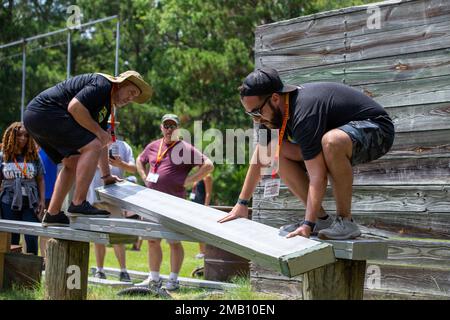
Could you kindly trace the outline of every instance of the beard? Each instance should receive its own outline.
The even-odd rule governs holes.
[[[268,103],[273,113],[273,115],[271,119],[262,121],[261,123],[270,129],[280,129],[282,125],[283,118],[280,109],[275,107],[269,99]]]

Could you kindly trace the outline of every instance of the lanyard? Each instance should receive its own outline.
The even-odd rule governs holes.
[[[27,178],[27,167],[26,158],[24,158],[24,165],[23,169],[22,166],[21,168],[17,161],[15,157],[14,158],[14,162],[16,167],[21,171],[25,178]]]
[[[287,93],[285,99],[285,109],[282,126],[280,130],[277,148],[276,149],[274,160],[275,164],[278,165],[281,146],[285,132],[285,131],[289,117],[289,93]],[[272,168],[272,178],[273,180],[276,176],[277,172],[276,168]]]
[[[161,142],[159,148],[155,165],[153,171],[153,173],[156,173],[157,168],[159,164],[162,160],[166,154],[178,141],[176,141],[172,142],[168,148],[161,153],[162,149],[162,146],[164,142],[164,139],[161,139]]]
[[[115,84],[112,85],[112,86],[110,98],[110,107],[111,125],[111,129],[110,133],[112,138],[112,143],[116,142],[115,127],[115,109],[113,106],[112,99],[115,87]]]

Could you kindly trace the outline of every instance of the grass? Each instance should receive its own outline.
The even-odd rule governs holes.
[[[252,291],[249,278],[235,278],[232,282],[236,284],[236,288],[223,291],[181,287],[176,293],[171,293],[172,297],[177,300],[257,300],[280,299],[280,297],[274,294],[271,295]],[[87,300],[153,300],[157,298],[149,296],[134,297],[126,296],[118,296],[117,293],[122,289],[105,286],[93,285],[89,284]],[[0,291],[0,300],[40,300],[44,299],[44,283],[42,282],[40,286],[33,290],[15,287],[9,290]],[[130,251],[131,245],[126,245],[127,269],[148,272],[147,242],[144,241],[140,251]],[[194,258],[198,251],[198,244],[190,242],[183,242],[183,246],[185,251],[185,257],[179,277],[191,277],[191,273],[194,268],[203,265],[203,260],[198,260]],[[169,275],[170,271],[169,246],[165,241],[162,241],[163,257],[163,262],[161,268],[161,274]],[[112,247],[107,245],[107,253],[105,259],[105,267],[119,268],[119,266]],[[89,267],[96,266],[94,250],[94,245],[91,243],[89,262]]]

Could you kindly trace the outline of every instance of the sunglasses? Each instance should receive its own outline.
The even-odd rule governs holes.
[[[177,127],[177,125],[173,124],[163,124],[163,127],[166,129],[176,129]]]
[[[262,106],[257,107],[251,111],[245,111],[246,114],[251,116],[254,117],[260,117],[262,116],[261,111],[262,109],[265,105],[271,96],[268,96],[261,105]]]

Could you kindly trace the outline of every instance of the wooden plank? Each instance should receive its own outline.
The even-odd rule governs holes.
[[[450,228],[450,218],[448,213],[395,213],[390,211],[378,212],[357,211],[353,210],[352,214],[356,222],[360,225],[382,230],[386,230],[397,233],[398,236],[428,237],[444,239],[450,239],[448,231]],[[292,210],[280,209],[276,210],[254,209],[253,220],[273,226],[280,226],[291,223],[297,222],[303,219],[304,215],[304,210]],[[328,214],[335,214],[335,210],[328,210]]]
[[[334,261],[332,246],[305,238],[298,237],[287,239],[279,235],[277,229],[265,225],[259,224],[247,219],[239,219],[223,224],[216,222],[224,216],[223,212],[160,192],[127,182],[123,182],[97,189],[100,199],[123,208],[132,210],[142,216],[152,218],[156,216],[161,224],[175,231],[187,234],[200,241],[208,243],[227,251],[282,271],[286,275],[293,276],[332,262]]]
[[[0,253],[6,253],[10,252],[11,242],[11,234],[6,232],[0,232]]]
[[[450,189],[450,186],[419,186],[415,185],[407,186],[392,186],[360,185],[353,187],[352,209],[356,211],[379,212],[388,211],[394,214],[411,213],[446,213],[450,215],[450,201],[448,193]],[[279,197],[263,198],[263,187],[258,187],[254,195],[255,208],[269,210],[289,209],[292,210],[304,210],[304,205],[289,191],[287,187],[281,187]],[[334,198],[332,194],[331,187],[328,187],[324,201],[322,206],[327,210],[335,210]]]
[[[309,82],[321,81],[342,82],[352,86],[377,83],[392,82],[421,79],[429,79],[450,74],[450,48],[445,48],[439,50],[427,51],[408,54],[403,54],[395,56],[346,62],[302,68],[296,65],[286,65],[280,73],[281,78],[287,83],[298,84]]]
[[[395,56],[420,52],[445,49],[450,47],[450,36],[447,32],[450,23],[448,19],[441,22],[433,24],[415,26],[407,28],[388,30],[381,29],[381,32],[371,34],[370,37],[364,34],[357,36],[331,40],[321,43],[314,43],[297,45],[276,49],[263,49],[256,47],[255,57],[256,67],[267,66],[271,66],[276,69],[282,71],[289,70],[293,65],[297,68],[303,68],[349,62],[370,59]]]
[[[141,237],[144,239],[153,239],[155,238],[182,241],[191,241],[195,242],[196,240],[188,236],[178,233],[166,228],[160,224],[151,222],[117,218],[97,218],[77,217],[71,221],[71,228],[81,230],[100,232],[119,234],[133,235]]]
[[[127,243],[132,243],[134,238],[119,236],[98,232],[92,232],[80,230],[76,230],[68,227],[44,227],[39,223],[5,220],[0,219],[0,231],[4,231],[13,233],[26,234],[51,238],[87,242],[93,242],[103,244],[117,243],[117,239],[121,239]]]
[[[35,289],[41,285],[41,279],[43,258],[38,256],[11,252],[6,254],[5,255],[5,265],[4,284],[4,288],[11,288],[18,287],[22,288]]]
[[[238,287],[238,286],[232,283],[228,283],[222,282],[191,278],[183,277],[179,277],[178,279],[180,283],[183,287],[201,288],[208,289],[222,290],[229,289],[234,289]],[[130,276],[134,280],[144,280],[148,278],[148,272],[144,272],[131,270],[127,270]],[[105,274],[109,276],[113,276],[118,277],[121,269],[113,268],[104,268]],[[169,275],[160,275],[160,276],[164,284],[166,282],[169,280]],[[97,268],[91,268],[91,271],[95,271]]]
[[[330,11],[259,26],[255,30],[255,50],[273,49],[272,50],[295,46],[301,46],[314,43],[319,46],[321,42],[343,38],[344,36],[351,37],[362,35],[368,36],[377,33],[408,28],[423,25],[429,25],[445,21],[450,13],[450,6],[446,0],[433,0],[429,1],[397,1],[393,3],[382,3],[376,4],[380,10],[381,20],[381,29],[368,29],[367,22],[372,13],[367,11],[373,4]]]

